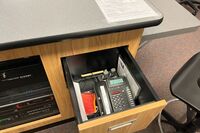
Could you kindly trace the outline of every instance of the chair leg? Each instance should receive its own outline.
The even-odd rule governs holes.
[[[194,4],[193,5],[192,1],[188,1],[188,5],[195,11],[191,14],[196,15],[197,14],[198,10]]]
[[[199,4],[198,9],[200,9],[200,5]]]
[[[184,4],[188,4],[188,1],[186,0],[180,0],[179,4],[182,4],[180,5]]]
[[[197,4],[197,7],[199,11],[200,9],[200,1],[192,0],[191,1],[193,2],[191,3]]]
[[[182,5],[184,5],[182,4],[189,5],[193,10],[192,14],[195,15],[197,14],[198,10],[198,9],[194,4],[192,1],[188,0],[182,0],[178,3]]]
[[[192,0],[190,1],[195,4],[200,4],[200,1]]]
[[[199,112],[196,116],[195,121],[194,119],[194,124],[196,127],[196,129],[200,129],[200,115]]]
[[[161,121],[171,125],[172,126],[177,130],[175,131],[182,131],[180,130],[184,129],[184,125],[179,123],[179,122],[170,115],[167,111],[163,110],[162,112],[162,116],[168,121],[163,120]]]
[[[168,113],[167,111],[163,110],[162,115],[166,120],[162,120],[162,122],[166,123],[174,127],[175,128],[177,133],[195,133],[195,132],[199,127],[200,129],[200,114],[199,114],[194,110],[188,106],[187,107],[187,121],[185,123],[181,123],[179,122]]]
[[[198,113],[191,108],[192,107],[187,106],[187,120],[186,124],[191,123],[195,118],[197,114]]]

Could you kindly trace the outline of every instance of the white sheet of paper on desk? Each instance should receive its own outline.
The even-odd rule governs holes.
[[[103,13],[106,19],[109,23],[114,22],[124,21],[134,19],[138,19],[143,18],[156,16],[158,14],[143,0],[95,0],[98,5]]]

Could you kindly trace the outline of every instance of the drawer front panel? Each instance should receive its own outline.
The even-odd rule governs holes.
[[[124,133],[122,132],[130,133],[140,130],[147,127],[149,124],[158,114],[166,105],[166,104],[165,100],[161,100],[161,101],[149,103],[149,104],[138,107],[125,111],[108,116],[104,117],[94,120],[83,123],[78,125],[79,131],[81,133]]]
[[[145,111],[139,114],[139,116],[137,118],[137,123],[135,123],[135,125],[130,127],[129,129],[129,133],[131,133],[147,128],[151,122],[155,119],[158,114],[162,111],[163,107],[162,105],[161,107],[155,108],[148,110]]]
[[[134,125],[137,121],[138,114],[132,114],[134,115],[130,115],[125,117],[122,116],[122,118],[118,118],[116,117],[115,119],[111,117],[109,118],[108,116],[105,120],[103,124],[100,124],[96,126],[91,127],[93,126],[87,127],[89,128],[82,129],[82,124],[78,126],[79,128],[80,133],[123,133],[123,131],[128,131],[130,127]],[[95,122],[98,123],[101,118],[93,121],[97,121]],[[114,120],[109,120],[112,119]]]

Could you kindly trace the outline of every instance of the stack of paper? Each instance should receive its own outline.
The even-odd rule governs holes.
[[[143,0],[96,0],[96,2],[100,8],[104,15],[106,19],[109,23],[114,22],[124,21],[133,19],[137,19],[149,17],[157,16],[157,13]]]

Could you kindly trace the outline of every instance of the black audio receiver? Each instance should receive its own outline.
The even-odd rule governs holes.
[[[0,107],[3,106],[22,101],[45,95],[52,94],[52,90],[51,89],[45,72],[42,64],[39,58],[34,57],[18,60],[7,61],[0,64]]]
[[[20,124],[21,124],[35,120],[53,115],[55,115],[59,113],[56,103],[53,96],[47,96],[45,97],[40,97],[40,98],[24,102],[9,106],[2,108],[0,108],[0,129],[2,129]]]
[[[32,57],[12,60],[3,62],[0,62],[0,130],[3,129],[21,124],[53,115],[58,114],[59,112],[56,102],[47,77],[41,61],[39,56],[35,56],[37,57]]]

